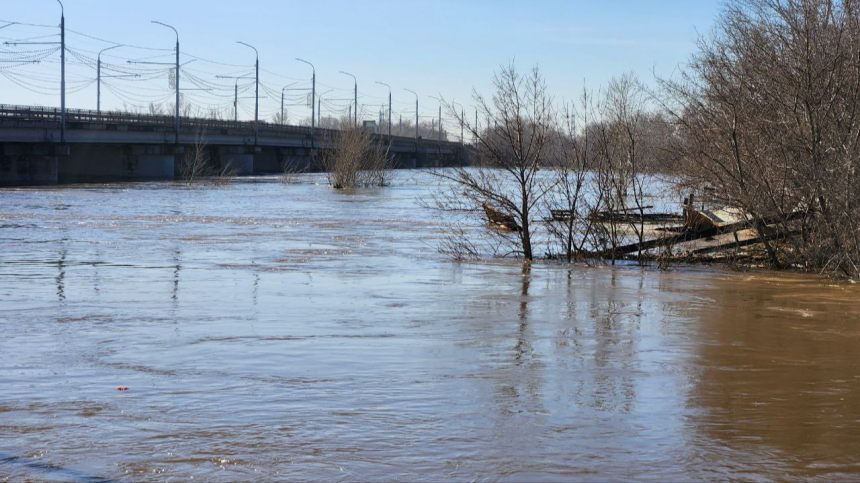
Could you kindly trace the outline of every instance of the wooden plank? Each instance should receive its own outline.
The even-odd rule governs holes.
[[[697,255],[706,254],[727,249],[736,249],[760,243],[766,240],[778,240],[787,238],[795,235],[798,232],[791,232],[789,233],[781,233],[763,237],[764,238],[756,236],[743,240],[732,240],[726,243],[722,243],[701,248],[689,252],[690,254]]]
[[[674,236],[645,241],[642,244],[634,243],[615,248],[615,250],[609,249],[594,253],[593,256],[600,258],[606,258],[614,256],[617,258],[626,255],[639,251],[644,251],[660,247],[668,246],[714,236],[726,233],[730,233],[750,228],[753,226],[753,220],[744,220],[732,223],[729,223],[715,227],[707,227],[703,229],[686,231]],[[796,212],[788,215],[788,220],[793,220],[801,217],[805,214],[801,212]],[[761,221],[767,225],[775,224],[777,220],[766,219]]]
[[[599,258],[613,257],[613,252],[616,258],[638,251],[644,251],[652,249],[700,239],[747,228],[751,222],[746,220],[739,222],[725,225],[721,227],[715,227],[702,230],[688,230],[677,235],[650,240],[640,243],[639,242],[601,251],[593,255]]]

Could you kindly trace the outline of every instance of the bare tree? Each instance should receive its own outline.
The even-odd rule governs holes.
[[[151,115],[165,115],[167,111],[163,105],[150,102],[148,106],[148,113]]]
[[[208,154],[206,132],[202,129],[198,129],[195,134],[195,141],[193,146],[181,157],[179,173],[182,180],[189,186],[201,183],[209,183],[215,185],[221,185],[229,183],[236,175],[236,170],[231,166],[225,166],[219,169],[213,167],[211,160]]]
[[[558,132],[551,153],[551,166],[555,180],[554,186],[545,199],[547,210],[551,215],[552,220],[547,226],[551,235],[560,244],[563,255],[568,262],[582,258],[585,253],[589,238],[594,237],[593,220],[589,215],[602,200],[589,196],[589,184],[593,179],[590,160],[593,156],[593,141],[587,128],[594,113],[594,107],[591,95],[584,88],[578,107],[565,105],[564,110],[564,121],[563,130]]]
[[[375,136],[370,132],[360,127],[355,126],[352,119],[343,118],[339,123],[339,130],[329,134],[324,143],[329,145],[328,149],[323,149],[321,153],[321,164],[325,171],[330,185],[337,189],[376,186],[385,186],[390,180],[390,172],[393,166],[393,159],[389,154],[387,148],[383,146],[381,138]]]
[[[404,119],[400,120],[395,120],[392,126],[392,136],[411,137],[415,137],[415,126],[414,119]],[[423,139],[437,140],[440,135],[437,120],[429,122],[419,122],[418,136]],[[388,133],[388,120],[383,120],[379,125],[378,133]],[[449,134],[443,123],[441,134],[442,141],[448,140]]]
[[[853,0],[734,0],[727,6],[711,36],[700,40],[700,51],[679,79],[662,81],[664,106],[674,122],[677,134],[671,146],[676,171],[690,187],[712,186],[715,201],[742,209],[749,214],[774,267],[791,265],[857,277],[860,252],[857,227],[860,220],[860,169],[860,2]],[[776,239],[794,235],[789,243],[775,243]]]
[[[645,131],[647,115],[644,94],[637,79],[629,73],[610,81],[599,104],[600,122],[593,124],[590,130],[594,136],[596,183],[600,202],[596,205],[599,210],[606,229],[605,239],[612,250],[611,261],[615,262],[615,250],[621,241],[625,240],[630,230],[640,246],[643,242],[645,235],[644,219],[646,190],[646,175],[644,168],[646,154]],[[641,263],[642,251],[638,250],[638,256]],[[639,217],[630,217],[636,213]]]
[[[206,152],[207,142],[205,131],[199,129],[195,134],[195,140],[194,145],[181,157],[180,172],[181,178],[189,185],[193,184],[209,174],[209,158]]]
[[[284,162],[284,167],[281,179],[282,184],[287,185],[296,183],[300,176],[302,174],[307,172],[309,168],[309,164],[304,160],[297,157],[288,157]]]
[[[441,197],[440,208],[445,209],[465,204],[474,212],[498,213],[503,217],[514,220],[519,227],[510,234],[517,241],[515,250],[527,260],[534,259],[533,238],[535,231],[534,217],[537,208],[551,187],[549,182],[539,176],[541,164],[549,154],[549,145],[554,131],[555,113],[543,79],[538,69],[534,68],[529,75],[520,75],[513,63],[502,67],[494,77],[495,93],[490,101],[476,92],[473,96],[479,110],[490,122],[488,128],[481,131],[469,122],[454,105],[448,105],[448,111],[466,126],[478,141],[479,159],[475,167],[433,171],[438,176],[454,184],[454,190]]]

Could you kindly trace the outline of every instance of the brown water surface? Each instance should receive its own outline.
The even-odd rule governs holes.
[[[434,250],[439,216],[418,206],[427,195],[426,178],[403,173],[391,189],[334,193],[314,175],[286,188],[272,179],[252,179],[226,187],[194,189],[171,183],[0,190],[0,481],[223,481],[250,480],[379,481],[402,480],[511,481],[744,479],[748,480],[857,480],[860,476],[860,289],[806,277],[768,273],[748,274],[680,267],[670,271],[538,264],[530,268],[514,261],[473,264],[452,264]]]

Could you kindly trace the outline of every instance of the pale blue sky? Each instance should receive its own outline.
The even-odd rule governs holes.
[[[396,110],[407,116],[415,98],[404,87],[419,92],[422,117],[435,116],[437,102],[427,96],[440,94],[469,105],[471,87],[488,93],[493,71],[513,58],[523,70],[538,63],[555,97],[575,98],[584,84],[596,89],[614,75],[632,71],[650,83],[653,69],[665,76],[690,58],[698,33],[708,32],[720,8],[721,0],[617,0],[463,1],[319,0],[314,2],[271,0],[222,1],[218,0],[65,0],[67,29],[116,42],[154,48],[173,49],[173,32],[149,22],[158,19],[179,29],[182,52],[235,67],[198,60],[188,66],[198,77],[221,86],[224,90],[187,92],[190,101],[232,109],[232,80],[215,80],[214,74],[250,74],[254,52],[234,42],[242,39],[260,50],[262,80],[269,90],[261,104],[264,117],[280,109],[279,89],[299,78],[298,89],[309,83],[310,68],[292,59],[299,56],[317,65],[318,92],[336,89],[328,94],[328,110],[347,107],[352,90],[352,79],[337,72],[343,69],[358,76],[360,104],[378,106],[387,95],[385,88],[372,82],[378,80],[392,85]],[[0,63],[1,72],[24,72],[14,80],[0,75],[0,103],[58,105],[49,82],[59,72],[58,53],[39,64],[9,68],[12,63]],[[66,41],[83,59],[69,55],[70,90],[80,89],[69,96],[68,107],[95,108],[95,85],[86,81],[96,76],[93,67],[85,65],[105,43],[70,33]],[[166,73],[158,74],[159,66],[139,67],[153,69],[149,81],[135,82],[121,78],[105,79],[116,92],[103,88],[103,109],[158,99],[169,94]],[[58,25],[59,7],[55,0],[0,0],[0,20],[43,25]],[[105,54],[104,61],[127,67],[126,60],[165,54],[159,61],[170,62],[169,52],[122,48]],[[0,30],[0,41],[54,34],[55,28],[15,25]],[[4,47],[0,59],[21,59],[12,52],[51,46]],[[241,99],[240,117],[248,119],[253,99]],[[288,106],[288,111],[299,117],[308,115],[304,107]],[[43,95],[24,88],[35,81]],[[254,93],[250,90],[239,95],[244,98]]]

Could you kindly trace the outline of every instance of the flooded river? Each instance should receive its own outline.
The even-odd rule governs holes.
[[[390,189],[334,193],[314,174],[286,187],[273,178],[244,180],[227,187],[189,189],[178,183],[125,184],[0,191],[0,481],[382,481],[759,480],[857,480],[860,476],[860,288],[798,276],[679,267],[669,271],[539,264],[527,269],[513,260],[455,265],[436,252],[438,214],[419,207],[428,190],[423,180],[406,171]]]

